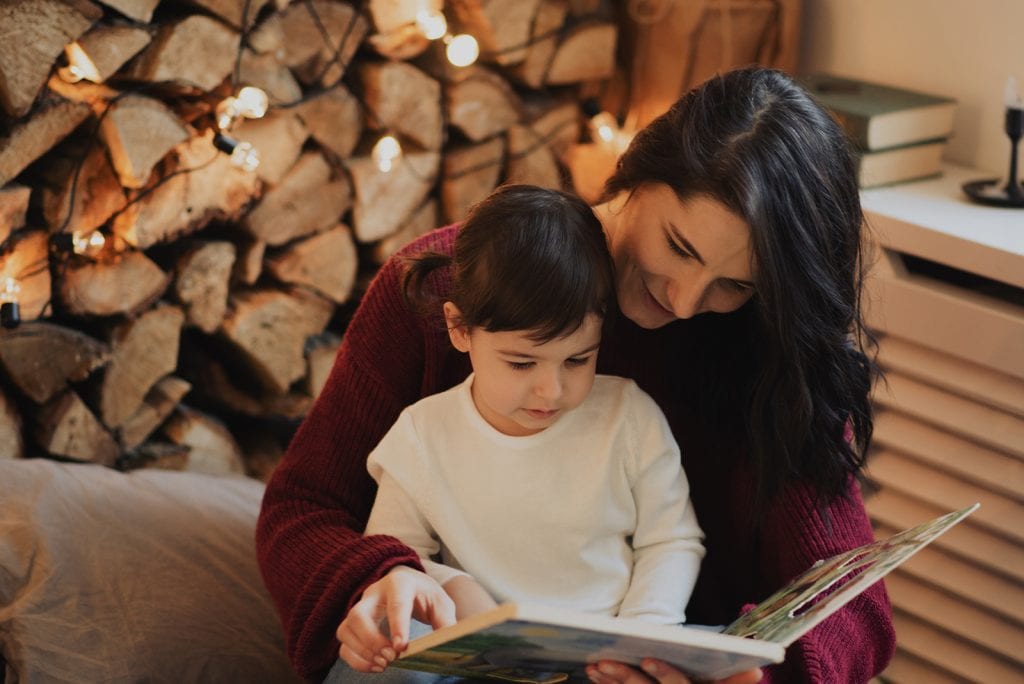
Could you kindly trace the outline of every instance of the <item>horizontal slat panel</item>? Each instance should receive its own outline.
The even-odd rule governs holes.
[[[908,577],[928,583],[1020,624],[1024,624],[1024,583],[1016,582],[986,571],[975,564],[947,553],[932,544],[920,550],[900,567],[899,571]],[[876,537],[880,539],[889,537],[901,531],[886,525],[875,525]]]
[[[931,466],[989,489],[1018,502],[1024,502],[1024,461],[981,446],[891,410],[880,410],[876,415],[873,444],[888,447],[908,455]]]
[[[1024,420],[1012,414],[975,403],[899,374],[894,372],[887,374],[885,382],[876,384],[873,398],[876,403],[916,418],[1017,457],[1024,458]]]
[[[972,484],[929,467],[893,451],[879,450],[872,453],[867,470],[868,475],[884,487],[900,491],[940,508],[945,506],[949,510],[956,510],[978,502],[982,506],[971,515],[971,522],[1014,540],[1018,543],[1024,543],[1024,505]]]
[[[892,682],[896,684],[920,684],[926,682],[930,684],[969,684],[970,680],[955,675],[928,662],[910,654],[898,648],[891,662],[880,678],[885,682]]]
[[[961,557],[1015,581],[1024,582],[1024,549],[1004,538],[974,526],[970,517],[932,542],[931,546]],[[866,503],[869,514],[874,521],[902,530],[932,519],[954,509],[946,506],[935,507],[896,491],[884,489],[869,498]]]
[[[1023,673],[1020,666],[977,648],[962,640],[896,609],[894,616],[898,647],[906,652],[955,675],[973,682],[998,683],[1019,683]]]
[[[983,404],[1024,417],[1024,380],[1013,377],[895,336],[884,336],[879,342],[878,362],[884,367]],[[1024,354],[1024,338],[1021,342],[1021,353]]]
[[[958,599],[896,571],[886,576],[885,581],[893,606],[926,622],[940,627],[959,636],[964,642],[972,642],[1020,665],[1024,665],[1024,627],[996,616],[969,603]]]
[[[1024,308],[941,282],[907,273],[898,255],[886,252],[878,261],[867,281],[866,314],[869,325],[875,330],[909,340],[926,341],[933,348],[1024,380],[1024,355],[1019,351],[1024,337]]]

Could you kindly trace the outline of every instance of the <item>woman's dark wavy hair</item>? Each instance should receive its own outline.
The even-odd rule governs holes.
[[[832,118],[797,84],[782,72],[753,66],[719,75],[685,95],[673,107],[638,133],[605,186],[606,199],[650,183],[667,183],[681,199],[702,194],[718,200],[750,225],[757,286],[755,297],[728,321],[703,320],[697,329],[708,331],[700,352],[711,357],[693,366],[708,373],[696,386],[705,389],[705,416],[722,426],[723,416],[740,410],[753,463],[758,472],[758,500],[761,505],[787,483],[800,478],[813,484],[823,503],[846,491],[848,478],[862,468],[874,426],[868,393],[877,368],[865,349],[876,346],[861,317],[860,300],[865,264],[861,238],[863,222],[854,157],[845,135]],[[845,437],[849,423],[855,436],[852,442]]]
[[[461,311],[461,324],[493,332],[517,330],[530,332],[530,338],[543,343],[576,331],[589,313],[604,317],[614,297],[614,269],[602,227],[592,209],[582,199],[565,192],[523,184],[511,184],[500,187],[470,210],[456,237],[453,256],[429,252],[408,259],[403,286],[407,302],[424,313],[440,306],[426,280],[436,268],[453,265],[453,285],[449,298]]]

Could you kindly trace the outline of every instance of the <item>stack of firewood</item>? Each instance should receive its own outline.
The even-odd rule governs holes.
[[[0,334],[0,457],[47,456],[123,467],[152,466],[265,475],[326,379],[361,283],[392,252],[415,235],[455,220],[502,181],[569,187],[565,155],[585,134],[581,100],[599,91],[615,69],[616,24],[607,3],[590,0],[370,0],[0,0],[0,271],[3,326]],[[474,37],[480,58],[470,66],[456,66],[447,58],[460,33]],[[382,157],[383,137],[399,147]],[[242,89],[257,95],[255,104],[242,102]]]

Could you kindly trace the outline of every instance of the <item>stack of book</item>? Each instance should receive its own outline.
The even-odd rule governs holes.
[[[953,99],[864,81],[822,74],[802,78],[803,84],[819,102],[832,113],[859,150],[859,184],[862,189],[940,175],[941,160],[948,138],[952,133],[956,103]]]

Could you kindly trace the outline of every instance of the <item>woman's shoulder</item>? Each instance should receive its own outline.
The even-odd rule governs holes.
[[[437,228],[414,239],[404,246],[392,257],[392,261],[413,256],[425,252],[436,252],[448,255],[452,254],[457,233],[461,224],[452,224]]]

